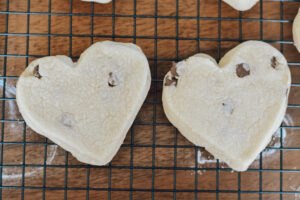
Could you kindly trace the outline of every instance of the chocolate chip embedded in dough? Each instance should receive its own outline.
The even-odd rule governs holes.
[[[169,86],[173,84],[176,86],[177,84],[177,79],[173,77],[170,79],[170,78],[168,75],[165,80],[165,86]]]
[[[176,70],[176,63],[174,62],[172,62],[172,66],[170,70],[172,77],[178,77],[179,75]]]
[[[118,85],[119,83],[119,81],[116,75],[111,72],[109,72],[108,84],[110,87],[114,87]]]
[[[244,63],[239,63],[241,64],[237,64],[236,69],[236,73],[239,78],[242,78],[246,76],[250,75],[250,68],[248,64]]]
[[[35,66],[35,67],[33,71],[33,74],[36,78],[41,79],[42,77],[40,73],[39,72],[39,65]]]
[[[271,60],[271,67],[275,69],[277,68],[278,64],[278,63],[277,59],[274,55]]]

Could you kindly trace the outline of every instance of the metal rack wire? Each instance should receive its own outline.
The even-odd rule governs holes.
[[[280,0],[280,19],[265,18],[263,10],[264,1],[260,0],[259,5],[259,18],[243,18],[243,13],[239,11],[239,17],[222,17],[222,0],[215,0],[218,4],[217,17],[201,17],[200,10],[202,0],[194,0],[197,11],[196,16],[181,16],[179,12],[179,0],[174,0],[176,10],[174,15],[158,15],[158,0],[153,0],[154,6],[154,14],[137,14],[137,6],[138,0],[133,0],[133,14],[117,14],[115,5],[117,0],[113,0],[110,14],[99,14],[94,12],[96,4],[90,3],[90,13],[73,13],[73,0],[63,2],[69,5],[69,12],[52,12],[53,0],[48,1],[48,11],[39,12],[31,11],[31,0],[27,0],[26,11],[16,11],[10,9],[10,5],[13,0],[0,0],[0,16],[3,20],[0,29],[0,51],[0,60],[3,64],[3,71],[0,79],[3,80],[2,100],[1,135],[0,176],[3,176],[3,168],[21,168],[21,182],[19,186],[3,184],[3,178],[0,181],[0,199],[7,199],[3,191],[9,189],[20,190],[20,198],[25,199],[25,193],[30,190],[37,190],[42,191],[41,199],[46,199],[46,191],[63,191],[63,199],[69,199],[69,191],[84,191],[86,199],[91,199],[90,191],[102,191],[107,192],[107,199],[119,199],[112,197],[112,192],[119,191],[128,192],[128,199],[136,199],[133,192],[143,192],[151,194],[148,198],[155,199],[168,199],[155,197],[157,193],[172,193],[172,199],[180,199],[177,193],[192,193],[194,199],[202,199],[198,194],[205,193],[215,194],[215,199],[223,199],[220,194],[237,194],[236,199],[245,199],[242,194],[257,194],[257,199],[265,199],[263,194],[278,194],[279,199],[290,199],[284,195],[300,196],[300,190],[290,191],[284,190],[283,177],[284,173],[294,173],[299,176],[300,172],[299,165],[292,169],[286,169],[283,165],[284,160],[283,155],[285,151],[297,151],[299,160],[300,147],[284,147],[283,142],[283,129],[299,129],[300,126],[282,125],[280,129],[280,147],[267,147],[267,149],[279,151],[279,168],[264,168],[262,152],[260,156],[259,168],[250,168],[249,172],[257,172],[259,177],[258,190],[243,190],[241,181],[242,173],[237,173],[237,190],[227,190],[220,188],[220,172],[231,172],[230,168],[222,168],[217,160],[215,167],[200,167],[197,160],[200,147],[189,144],[178,144],[179,132],[174,128],[174,144],[157,144],[157,126],[173,126],[169,123],[157,121],[157,108],[161,103],[159,96],[159,85],[162,84],[162,79],[158,77],[159,61],[178,61],[182,59],[179,54],[179,41],[193,41],[197,44],[196,51],[201,52],[200,43],[204,41],[212,41],[217,43],[217,60],[219,60],[222,54],[221,42],[243,42],[243,22],[250,21],[259,22],[259,40],[279,45],[279,49],[284,52],[284,45],[293,45],[292,41],[284,40],[284,24],[292,24],[292,19],[284,19],[284,5],[293,2],[300,2],[299,0]],[[57,145],[47,139],[43,142],[26,141],[28,128],[22,119],[6,119],[6,113],[9,108],[6,104],[7,101],[15,101],[15,97],[7,97],[6,93],[7,81],[15,80],[19,77],[7,75],[9,67],[7,63],[8,58],[25,58],[27,67],[30,59],[51,55],[51,43],[54,37],[69,37],[68,51],[71,58],[75,59],[79,58],[73,55],[73,45],[72,41],[74,37],[89,38],[91,44],[95,42],[95,38],[107,38],[112,40],[125,39],[131,39],[135,44],[138,39],[153,40],[154,54],[148,57],[149,61],[153,63],[153,78],[152,82],[153,88],[153,100],[146,100],[145,104],[153,105],[153,117],[151,122],[141,122],[135,121],[129,132],[131,141],[122,145],[122,148],[129,148],[130,160],[128,166],[120,165],[94,166],[79,164],[69,164],[70,155],[66,152],[64,164],[47,164],[48,147]],[[5,147],[16,145],[22,145],[22,164],[5,164]],[[72,19],[76,17],[91,17],[91,34],[73,34]],[[26,45],[25,54],[8,54],[8,36],[26,37]],[[44,148],[43,159],[43,164],[26,164],[26,151],[29,145],[36,145]],[[196,19],[197,29],[196,37],[182,37],[179,33],[179,19]],[[29,50],[29,40],[31,36],[47,37],[47,54],[32,54]],[[151,171],[151,188],[134,188],[134,171],[138,169]],[[198,170],[215,171],[215,189],[198,189],[199,178]],[[135,144],[135,126],[152,126],[152,139],[151,144]],[[96,187],[90,186],[91,170],[96,168],[108,170],[107,187]],[[47,186],[47,172],[48,168],[59,168],[64,169],[64,186]],[[112,186],[112,178],[113,170],[121,170],[124,169],[129,170],[129,188],[117,188]],[[221,38],[221,24],[225,21],[239,21],[239,38]],[[25,186],[25,172],[26,168],[42,168],[42,182],[40,186]],[[84,187],[73,187],[69,185],[69,169],[86,169],[86,183]],[[5,125],[11,123],[20,123],[23,127],[22,141],[5,141],[6,130]],[[154,36],[137,36],[137,20],[140,18],[154,19]],[[157,188],[155,184],[157,181],[156,176],[157,170],[168,170],[173,172],[173,185],[168,189]],[[64,16],[69,18],[69,33],[59,34],[51,31],[52,16]],[[35,15],[47,16],[48,22],[47,32],[32,33],[30,29],[30,18]],[[175,58],[158,56],[158,40],[175,40]],[[181,189],[177,187],[178,171],[194,171],[194,188]],[[174,162],[172,166],[157,166],[157,148],[174,149],[173,158]],[[158,19],[175,19],[175,36],[159,36],[158,31]],[[279,180],[273,180],[279,182],[279,190],[263,190],[263,172],[279,172]],[[280,40],[263,39],[264,22],[280,23]],[[134,150],[141,148],[151,148],[151,166],[136,165],[134,161],[135,157]],[[186,167],[178,166],[178,149],[194,149],[194,166]],[[200,21],[214,20],[218,28],[217,37],[200,37]],[[100,18],[110,17],[112,21],[111,34],[98,34],[94,32],[95,17]],[[10,23],[9,18],[13,15],[22,15],[26,24],[26,32],[18,33],[10,32],[9,27]],[[116,35],[116,18],[133,20],[133,26],[127,28],[132,30],[133,35]],[[299,61],[289,61],[290,66],[300,66]],[[289,104],[289,108],[300,108],[298,104]],[[293,83],[292,87],[300,87],[299,83]]]

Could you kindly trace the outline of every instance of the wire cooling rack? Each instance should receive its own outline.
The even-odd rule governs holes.
[[[300,58],[293,44],[291,30],[293,19],[300,5],[300,0],[261,1],[249,11],[239,12],[234,10],[220,0],[117,0],[105,5],[82,2],[78,0],[0,0],[0,80],[2,92],[1,103],[1,121],[0,199],[206,199],[241,199],[245,200],[260,199],[280,199],[291,200],[300,199],[300,134],[299,87],[300,82],[299,73]],[[163,112],[161,102],[161,88],[163,75],[170,69],[170,61],[178,61],[199,52],[209,53],[218,60],[227,51],[241,42],[250,39],[255,39],[267,42],[279,49],[286,57],[292,72],[293,81],[287,113],[284,122],[275,135],[271,143],[245,173],[234,172],[225,164],[207,155],[203,148],[192,145],[169,123]],[[105,166],[92,166],[81,163],[52,142],[33,132],[24,122],[16,107],[15,98],[15,84],[18,77],[28,63],[36,58],[50,55],[63,54],[68,55],[74,60],[78,59],[81,52],[91,44],[103,40],[111,40],[137,43],[144,51],[150,62],[152,74],[152,88],[143,106],[118,153],[111,163]]]

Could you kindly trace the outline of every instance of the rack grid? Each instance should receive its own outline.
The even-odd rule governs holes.
[[[293,44],[291,30],[293,19],[300,5],[300,0],[279,0],[261,1],[249,11],[243,12],[235,11],[220,0],[115,0],[105,5],[83,2],[76,0],[0,0],[0,77],[2,89],[1,112],[0,189],[0,199],[219,199],[261,199],[300,199],[300,120],[299,99],[300,79],[296,77],[299,73],[300,57]],[[202,163],[198,158],[205,152],[203,148],[192,145],[170,124],[162,112],[161,99],[161,88],[163,75],[169,70],[171,61],[177,62],[198,52],[210,53],[218,61],[226,51],[249,38],[268,42],[277,48],[286,56],[292,72],[293,81],[286,118],[279,130],[276,144],[271,143],[250,168],[247,172],[234,172],[225,164],[218,160],[212,160]],[[70,154],[64,151],[51,141],[36,134],[28,127],[17,110],[15,99],[15,85],[19,75],[28,63],[37,58],[50,55],[63,54],[70,56],[75,62],[79,57],[80,53],[91,44],[103,40],[132,42],[140,45],[147,55],[152,70],[152,84],[150,92],[140,112],[128,133],[123,145],[112,162],[105,166],[91,166],[79,162]]]

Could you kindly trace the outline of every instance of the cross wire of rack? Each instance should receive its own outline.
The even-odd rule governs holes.
[[[220,0],[115,0],[105,5],[74,0],[0,0],[0,76],[2,87],[1,108],[0,177],[0,199],[217,199],[296,199],[300,197],[300,158],[299,125],[295,121],[283,123],[279,129],[278,146],[267,146],[266,151],[275,151],[275,161],[269,161],[261,153],[257,161],[258,166],[251,166],[247,172],[234,172],[219,160],[205,165],[199,164],[199,154],[203,148],[195,146],[187,141],[168,121],[162,111],[161,98],[161,89],[163,74],[168,71],[171,61],[179,61],[198,52],[210,53],[218,60],[227,51],[241,42],[251,39],[261,40],[270,43],[276,47],[286,56],[292,72],[293,81],[287,114],[296,121],[300,106],[297,100],[297,93],[300,83],[296,76],[299,70],[300,60],[292,41],[291,26],[293,19],[289,13],[295,13],[300,5],[300,0],[259,1],[251,11],[241,12],[235,11]],[[81,52],[91,44],[103,40],[133,42],[142,47],[148,58],[152,73],[152,88],[137,118],[130,129],[123,145],[112,162],[104,166],[91,166],[79,162],[52,142],[34,133],[26,124],[17,110],[14,90],[17,78],[31,60],[44,56],[62,54],[68,55],[74,60],[78,59]],[[285,144],[284,137],[292,138],[293,144]],[[51,154],[54,147],[56,154]]]

